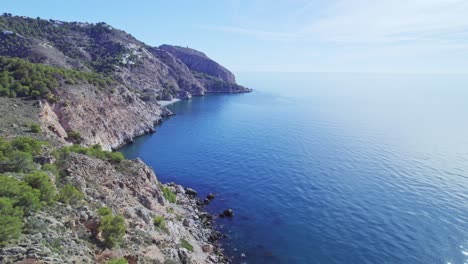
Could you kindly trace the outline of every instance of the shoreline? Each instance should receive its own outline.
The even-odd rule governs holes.
[[[179,207],[181,210],[189,220],[182,223],[182,227],[190,229],[190,232],[197,238],[193,242],[197,244],[201,248],[203,253],[208,254],[208,261],[215,263],[231,263],[232,259],[225,253],[225,249],[221,240],[226,237],[226,234],[220,231],[216,226],[216,220],[218,214],[208,212],[204,207],[209,204],[206,200],[212,201],[212,197],[211,199],[198,196],[197,191],[189,186],[178,184],[177,180],[169,182],[160,182],[161,186],[168,187],[177,196],[178,204],[174,207]],[[175,103],[182,101],[182,99],[175,98],[169,101],[158,101],[162,108],[164,108]],[[126,142],[114,150],[118,152],[121,149],[132,144],[133,140],[144,136],[151,133],[147,133],[133,137],[131,142]],[[136,157],[130,160],[138,160],[150,168],[156,176],[158,182],[160,177],[157,177],[157,171],[138,157]],[[152,132],[156,132],[156,127],[167,121],[162,120],[154,125]],[[175,115],[171,112],[170,116]],[[228,94],[235,94],[233,93],[225,93]]]

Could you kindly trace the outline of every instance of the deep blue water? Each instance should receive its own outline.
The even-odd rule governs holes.
[[[170,107],[177,115],[164,122],[155,134],[142,137],[121,151],[129,158],[140,157],[154,168],[160,180],[165,182],[173,181],[198,190],[201,197],[213,191],[219,195],[207,209],[215,214],[230,206],[235,212],[235,218],[218,220],[219,227],[230,237],[225,243],[228,253],[234,256],[237,262],[258,263],[468,263],[468,76],[313,74],[243,74],[238,77],[239,82],[255,89],[254,93],[235,95],[211,95],[177,103]]]

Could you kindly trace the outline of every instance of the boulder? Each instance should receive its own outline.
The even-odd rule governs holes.
[[[194,226],[194,220],[190,219],[184,219],[183,221],[183,225],[186,227],[190,227]]]
[[[196,196],[197,194],[198,193],[194,190],[190,188],[186,188],[185,191],[185,192],[187,195]]]
[[[234,215],[233,210],[231,209],[227,209],[225,210],[224,210],[222,214],[219,215],[222,217],[233,217]]]
[[[213,246],[209,244],[206,244],[202,246],[203,253],[204,252],[210,254],[212,253],[214,248]]]

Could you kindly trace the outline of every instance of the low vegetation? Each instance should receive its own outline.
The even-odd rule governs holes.
[[[177,201],[176,195],[173,193],[169,187],[162,187],[163,195],[167,201],[168,200],[171,203],[176,203]]]
[[[41,127],[37,124],[31,124],[30,127],[30,132],[35,133],[40,133],[41,131]]]
[[[23,211],[19,207],[15,207],[12,200],[6,197],[1,197],[0,200],[0,246],[5,245],[8,241],[16,239],[21,235],[22,228],[23,224],[22,220],[23,216]]]
[[[118,152],[111,152],[103,150],[100,145],[96,144],[91,147],[86,147],[79,145],[75,145],[67,147],[62,148],[56,151],[55,154],[57,158],[64,158],[72,152],[82,154],[93,157],[113,163],[119,163],[123,161],[124,157],[122,153]]]
[[[164,217],[160,216],[156,216],[155,218],[154,216],[153,222],[156,227],[161,228],[165,228],[166,226]]]
[[[64,84],[72,84],[85,82],[93,85],[97,87],[105,87],[113,83],[111,79],[95,73],[89,73],[76,70],[55,67],[37,63],[32,63],[23,59],[0,56],[0,96],[15,97],[23,97],[44,98],[50,101],[56,101],[54,91],[60,86]]]
[[[48,144],[46,143],[32,138],[26,137],[18,137],[10,141],[0,138],[0,173],[7,172],[28,172],[33,171],[36,167],[33,161],[33,157],[39,154],[43,146]]]
[[[47,204],[51,204],[55,202],[56,196],[56,190],[48,174],[44,172],[38,171],[32,173],[27,175],[24,179],[24,180],[28,185],[37,190],[39,190],[40,194],[39,198],[43,203]]]
[[[57,200],[65,204],[76,204],[80,201],[83,200],[84,196],[80,191],[73,186],[69,184],[66,184],[60,191]]]
[[[181,246],[186,249],[190,251],[191,252],[195,251],[194,250],[193,246],[186,240],[185,239],[181,239]]]
[[[128,264],[128,261],[124,258],[120,258],[118,259],[113,259],[108,261],[107,264]]]
[[[67,132],[67,139],[71,141],[76,144],[80,143],[82,139],[81,136],[81,134],[77,131],[71,131]]]

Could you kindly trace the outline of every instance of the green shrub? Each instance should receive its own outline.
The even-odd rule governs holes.
[[[191,252],[195,251],[194,250],[193,246],[186,240],[185,239],[181,239],[181,246],[186,249],[190,251]]]
[[[103,206],[105,207],[100,207],[102,208],[98,209],[97,213],[102,217],[112,215],[112,210],[110,208]]]
[[[124,159],[124,157],[122,153],[118,152],[110,152],[110,154],[108,154],[108,159],[109,157],[110,162],[115,163],[119,163],[123,161]]]
[[[23,228],[23,233],[30,234],[35,234],[40,233],[47,229],[48,228],[50,224],[45,221],[49,221],[35,215],[31,215],[33,216],[28,217],[28,221],[23,224],[25,224]]]
[[[162,188],[163,194],[163,195],[166,199],[167,200],[171,203],[176,203],[177,199],[175,194],[171,191],[169,187],[164,187]]]
[[[23,215],[23,211],[19,208],[13,206],[13,202],[11,199],[4,197],[0,197],[0,247],[6,244],[10,241],[18,238],[21,234],[22,227],[23,225],[22,221]]]
[[[31,187],[26,183],[13,178],[2,175],[0,175],[0,197],[5,197],[10,198],[12,202],[14,207],[18,207],[23,210],[24,214],[29,214],[41,208],[40,195],[40,191]]]
[[[3,156],[3,158],[0,158],[0,172],[28,172],[33,171],[36,167],[35,163],[33,162],[33,158],[31,154],[29,153],[24,152],[16,150],[15,151],[8,153],[7,156]]]
[[[123,161],[124,157],[122,153],[118,152],[111,152],[103,150],[99,143],[90,147],[86,147],[79,145],[75,145],[63,148],[59,151],[55,151],[55,155],[57,159],[62,159],[68,155],[71,152],[82,154],[89,156],[98,158],[102,160],[108,161],[112,163],[119,163]]]
[[[60,191],[58,195],[57,200],[63,203],[68,204],[75,204],[80,201],[84,198],[84,195],[77,189],[73,186],[69,184],[66,184]]]
[[[1,137],[0,138],[0,155],[3,155],[7,153],[12,151],[13,149],[10,142]]]
[[[110,209],[104,206],[105,209],[99,209],[101,215],[101,219],[99,229],[104,240],[106,247],[111,248],[118,246],[122,243],[123,239],[126,229],[124,219],[121,215],[114,216],[110,213]]]
[[[37,133],[41,132],[41,127],[37,124],[31,124],[30,127],[30,131],[33,133]]]
[[[29,137],[17,137],[11,141],[11,145],[12,145],[14,149],[34,155],[38,155],[39,154],[41,150],[43,145],[46,145],[46,143]]]
[[[128,262],[125,258],[121,258],[119,259],[113,259],[108,261],[107,264],[128,264]]]
[[[0,172],[29,172],[35,169],[36,166],[33,161],[33,156],[38,155],[41,151],[43,145],[46,145],[46,143],[32,138],[26,137],[18,137],[10,141],[5,140],[2,138],[0,138]]]
[[[54,164],[46,164],[42,165],[41,169],[42,171],[46,171],[51,173],[56,177],[57,177],[61,174],[60,173],[56,165]]]
[[[56,191],[54,187],[48,174],[47,174],[43,172],[34,172],[32,173],[27,175],[24,180],[30,186],[35,189],[38,189],[40,192],[40,200],[46,203],[46,204],[50,204],[54,202],[55,200],[56,195]]]
[[[80,143],[82,139],[81,136],[81,134],[77,131],[68,131],[67,134],[67,138],[71,141],[75,143]]]
[[[155,218],[154,216],[153,222],[156,227],[161,228],[165,228],[165,221],[164,217],[160,216],[156,216]]]

